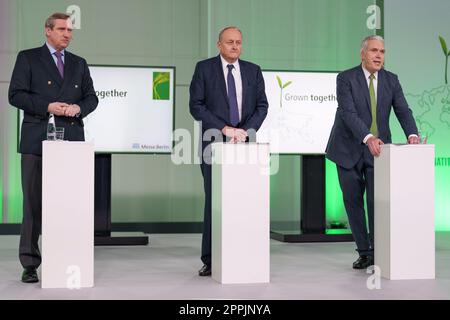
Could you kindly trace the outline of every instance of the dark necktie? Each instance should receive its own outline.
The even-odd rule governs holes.
[[[236,88],[235,81],[232,73],[232,69],[235,67],[231,64],[229,64],[228,66],[227,64],[228,72],[227,77],[228,95],[230,110],[230,122],[233,127],[237,126],[239,122],[239,115],[237,99]]]
[[[62,60],[62,56],[61,52],[57,51],[54,52],[56,53],[54,53],[57,58],[57,67],[60,74],[63,79],[64,77],[64,65]]]

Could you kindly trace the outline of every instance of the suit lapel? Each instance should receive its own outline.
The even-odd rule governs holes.
[[[241,109],[242,107],[241,114],[241,123],[245,118],[246,104],[246,100],[248,88],[248,80],[246,67],[244,62],[243,64],[242,61],[239,61],[239,65],[240,69],[242,84],[242,96]]]
[[[366,78],[365,77],[364,73],[361,66],[358,69],[358,81],[360,85],[361,91],[362,92],[364,96],[366,101],[366,105],[370,113],[371,111],[370,100],[370,96]]]
[[[60,86],[62,85],[62,79],[57,68],[56,64],[51,55],[50,52],[45,44],[44,45],[43,47],[42,47],[40,59],[41,59],[45,67],[50,75],[56,83]]]
[[[384,76],[383,69],[382,69],[378,72],[377,87],[377,120],[378,118],[379,113],[381,106],[381,104],[383,93],[386,91],[382,88],[384,84]]]
[[[227,107],[227,111],[229,109],[229,105],[228,96],[226,88],[225,77],[220,56],[218,54],[215,65],[216,69],[215,75],[216,73],[217,77],[218,84],[226,102]]]

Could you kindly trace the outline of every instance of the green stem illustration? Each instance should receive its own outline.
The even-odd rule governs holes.
[[[281,89],[280,92],[280,108],[282,108],[282,93],[283,89]]]
[[[446,56],[445,71],[445,84],[446,84],[448,83],[447,78],[448,62],[448,55]]]

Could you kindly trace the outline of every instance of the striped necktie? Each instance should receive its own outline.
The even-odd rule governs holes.
[[[62,60],[62,56],[61,52],[57,51],[54,52],[56,53],[54,53],[57,58],[57,67],[59,72],[61,76],[61,78],[64,78],[64,65]]]

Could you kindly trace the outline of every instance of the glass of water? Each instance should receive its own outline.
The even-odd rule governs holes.
[[[55,134],[56,140],[59,141],[63,141],[64,139],[64,127],[56,127]]]
[[[427,137],[426,133],[423,132],[419,132],[420,145],[421,144],[427,144]]]

